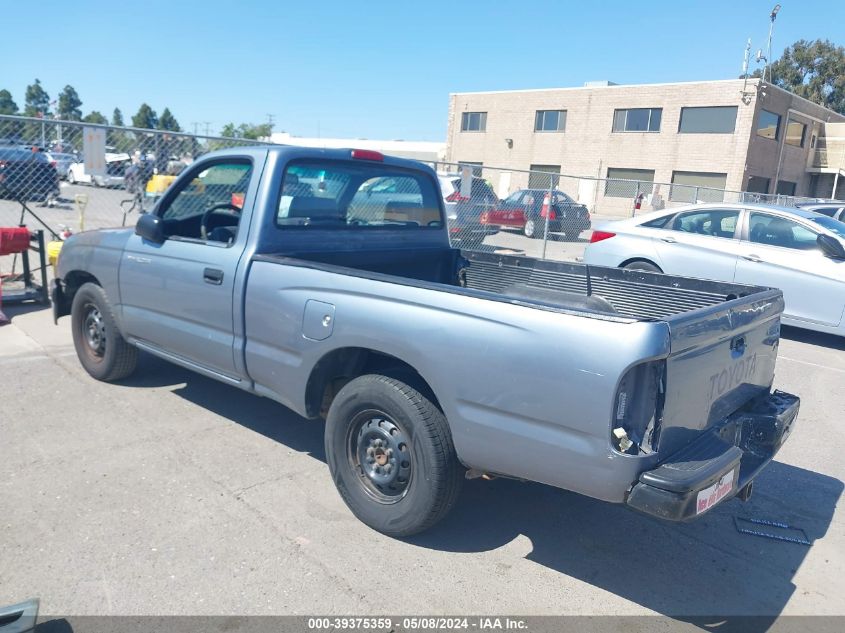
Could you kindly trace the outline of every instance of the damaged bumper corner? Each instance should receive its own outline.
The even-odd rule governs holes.
[[[780,391],[775,391],[753,401],[727,418],[724,423],[707,432],[653,469],[642,473],[627,496],[626,504],[637,510],[669,521],[687,521],[703,514],[716,505],[737,495],[748,497],[751,482],[772,459],[785,441],[793,428],[800,404],[799,397]]]

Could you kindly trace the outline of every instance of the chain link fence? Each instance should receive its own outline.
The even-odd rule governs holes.
[[[790,206],[812,199],[792,196],[733,191],[685,184],[621,179],[571,176],[551,170],[524,170],[493,167],[470,163],[441,163],[430,163],[437,171],[446,206],[453,243],[463,249],[502,252],[554,259],[573,259],[581,254],[595,224],[690,204],[715,202],[760,203]]]
[[[32,229],[43,228],[55,238],[63,232],[134,224],[141,209],[149,209],[184,168],[206,152],[228,147],[261,144],[251,140],[1,115],[0,120],[0,226],[28,225]],[[574,176],[559,173],[557,168],[526,170],[491,167],[469,163],[431,163],[438,174],[453,244],[463,249],[513,253],[542,258],[573,259],[581,255],[595,223],[680,205],[701,202],[756,202],[793,205],[802,198],[723,190],[684,184]],[[94,169],[85,161],[86,135],[99,135],[105,146],[105,163]]]
[[[205,153],[228,147],[262,144],[253,140],[196,135],[184,133],[53,120],[0,115],[0,226],[15,226],[24,223],[34,229],[44,228],[55,237],[65,229],[72,231],[133,224],[141,208],[149,209],[184,168]],[[104,139],[104,163],[92,168],[94,160],[85,161],[86,134]]]

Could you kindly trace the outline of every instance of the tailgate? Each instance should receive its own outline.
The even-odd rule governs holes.
[[[779,290],[762,290],[752,295],[732,300],[718,305],[668,317],[671,351],[666,361],[666,378],[663,417],[658,445],[661,455],[670,455],[695,439],[702,430],[715,426],[751,399],[770,388],[773,380],[780,332],[780,318],[784,306],[782,294]]]

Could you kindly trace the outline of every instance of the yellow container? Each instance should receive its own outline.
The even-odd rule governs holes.
[[[54,276],[56,273],[56,265],[58,260],[59,254],[61,250],[63,245],[63,241],[51,241],[46,246],[48,262],[53,268]]]

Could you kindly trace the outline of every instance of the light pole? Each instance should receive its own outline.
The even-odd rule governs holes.
[[[771,81],[771,74],[770,70],[771,58],[771,47],[774,23],[778,13],[781,8],[781,4],[776,4],[772,10],[770,17],[770,27],[768,37],[767,46],[766,65],[764,75],[764,81]]]

